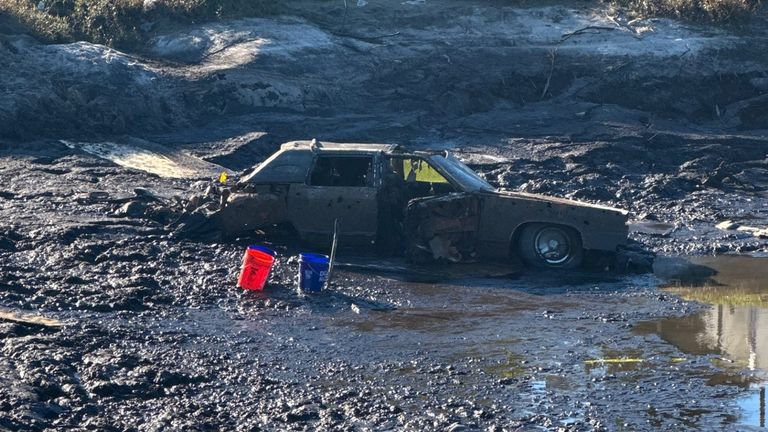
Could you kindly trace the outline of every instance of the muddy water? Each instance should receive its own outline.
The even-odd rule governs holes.
[[[643,422],[655,428],[667,423],[708,430],[765,427],[765,390],[768,379],[768,259],[724,256],[660,261],[657,276],[668,281],[662,289],[686,299],[712,305],[690,314],[639,322],[630,335],[659,335],[662,345],[637,345],[629,335],[607,331],[603,337],[595,336],[595,321],[606,323],[628,321],[636,310],[632,294],[655,285],[651,277],[598,277],[586,274],[554,275],[528,272],[514,277],[454,279],[424,283],[380,279],[395,297],[403,295],[396,309],[378,311],[352,307],[352,312],[329,318],[338,327],[348,329],[389,356],[405,359],[415,352],[452,365],[474,364],[487,374],[462,377],[464,385],[486,385],[488,377],[514,384],[518,397],[540,403],[550,397],[598,399],[625,385],[638,386],[649,393],[626,401],[629,406],[640,402],[649,407],[647,412],[633,414],[633,408],[623,407],[614,414],[600,414],[614,419],[619,430],[625,423],[635,428]],[[686,391],[672,398],[665,390],[655,394],[661,376],[667,377],[679,373],[678,389],[697,381],[709,391],[695,385],[687,390],[698,396],[687,402]],[[588,414],[575,408],[570,414],[560,413],[555,417],[562,427],[574,421],[583,424]],[[718,411],[717,405],[735,406],[734,411]],[[401,372],[407,383],[412,372],[405,367]],[[682,353],[667,350],[668,343],[679,349]],[[611,412],[596,402],[597,409]]]
[[[632,287],[647,287],[650,281],[645,277],[615,279],[575,273],[564,283],[562,275],[539,273],[530,273],[522,275],[502,278],[470,278],[448,279],[426,283],[400,280],[388,280],[393,289],[403,293],[405,302],[395,310],[377,310],[353,309],[353,314],[335,319],[337,323],[368,335],[381,336],[392,350],[397,351],[415,345],[433,350],[436,356],[450,361],[459,358],[479,358],[488,363],[488,371],[503,378],[511,376],[526,362],[517,352],[528,343],[537,343],[552,336],[551,343],[557,344],[557,337],[551,334],[563,329],[555,325],[546,330],[547,322],[566,313],[575,313],[574,305],[583,306],[581,298],[576,301],[567,294],[606,293],[618,293]],[[525,331],[536,327],[535,333]],[[589,305],[591,299],[583,302]]]
[[[699,257],[688,260],[687,264],[677,260],[667,263],[662,262],[658,272],[672,281],[663,289],[689,300],[693,300],[712,305],[698,313],[683,317],[663,319],[639,324],[635,331],[642,333],[655,333],[688,354],[715,356],[724,370],[739,370],[748,371],[744,379],[735,379],[727,374],[712,377],[710,383],[715,384],[729,383],[747,387],[751,391],[736,401],[743,412],[738,422],[743,425],[766,428],[766,404],[765,395],[768,382],[768,259],[742,256],[721,256],[717,257]]]

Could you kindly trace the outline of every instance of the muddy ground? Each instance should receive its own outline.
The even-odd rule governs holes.
[[[296,254],[307,249],[283,238],[255,236],[220,242],[199,242],[176,237],[161,215],[143,211],[154,202],[189,196],[207,185],[192,179],[167,178],[124,167],[58,141],[113,142],[138,151],[148,141],[240,172],[261,161],[283,141],[316,137],[336,141],[374,141],[453,150],[497,187],[563,196],[630,209],[633,247],[639,257],[748,253],[756,257],[768,255],[768,241],[750,232],[715,228],[723,219],[761,228],[768,224],[768,142],[765,136],[766,92],[765,27],[760,19],[739,31],[657,20],[633,22],[583,3],[527,8],[472,2],[374,2],[361,6],[291,4],[280,18],[219,23],[160,32],[146,52],[126,54],[87,44],[44,46],[19,35],[2,34],[0,133],[0,308],[45,315],[63,322],[62,328],[0,320],[0,429],[17,430],[559,430],[744,430],[761,426],[753,389],[765,382],[763,302],[746,311],[750,325],[711,342],[690,346],[737,306],[706,307],[701,298],[661,289],[665,279],[687,274],[724,287],[744,285],[742,279],[712,280],[717,263],[689,264],[657,258],[657,275],[595,272],[551,273],[512,268],[507,276],[490,278],[482,267],[434,268],[431,275],[341,270],[329,292],[306,297],[295,290]],[[253,242],[274,246],[281,256],[265,293],[240,292],[234,285],[244,247]],[[758,341],[745,354],[727,341],[744,339]],[[758,261],[735,272],[748,276],[764,266]],[[766,287],[759,277],[748,285],[760,295]]]

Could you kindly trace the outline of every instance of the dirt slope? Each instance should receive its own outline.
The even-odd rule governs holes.
[[[486,129],[489,124],[515,135],[591,135],[606,130],[605,122],[616,121],[637,129],[671,120],[677,125],[702,126],[717,129],[761,129],[765,123],[766,57],[757,47],[764,45],[765,35],[759,31],[737,35],[730,31],[682,24],[664,19],[628,21],[602,10],[575,5],[520,8],[462,2],[423,3],[384,1],[339,10],[338,5],[294,2],[284,16],[273,19],[252,19],[203,25],[156,36],[140,57],[85,43],[43,47],[23,36],[2,36],[2,86],[15,90],[0,103],[0,136],[21,138],[44,135],[52,137],[170,131],[193,124],[215,129],[223,122],[249,122],[252,129],[268,130],[279,112],[309,116],[326,126],[343,127],[350,114],[371,120],[386,116],[385,125],[368,125],[369,133],[395,127],[407,129],[411,136],[458,125]]]

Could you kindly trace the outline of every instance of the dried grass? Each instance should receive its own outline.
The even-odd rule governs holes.
[[[730,23],[747,19],[756,13],[762,6],[762,0],[613,0],[608,1],[629,10],[636,16],[641,17],[660,16],[673,17],[689,21],[720,23]]]
[[[7,14],[15,19],[20,25],[29,30],[30,34],[43,41],[54,43],[67,42],[73,40],[70,24],[68,19],[38,11],[34,5],[27,0],[0,0],[0,14]]]
[[[143,24],[150,22],[171,23],[205,22],[224,18],[239,17],[264,16],[274,11],[276,0],[41,0],[0,0],[0,14],[8,14],[31,34],[44,42],[54,43],[83,40],[126,49],[137,49],[147,36],[141,29]],[[670,16],[686,20],[724,23],[742,20],[756,13],[762,5],[760,0],[603,0],[630,11],[636,16]]]
[[[12,17],[31,34],[43,41],[53,43],[83,40],[126,49],[138,48],[147,36],[141,29],[143,25],[150,22],[171,23],[203,22],[232,17],[246,17],[267,15],[274,10],[274,0],[41,0],[0,0],[0,14],[7,14]]]

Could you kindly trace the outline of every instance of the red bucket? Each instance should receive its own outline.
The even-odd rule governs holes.
[[[275,253],[269,249],[261,246],[251,245],[247,249],[244,255],[243,262],[238,280],[238,286],[244,289],[262,291],[269,276],[271,268],[275,259],[274,257]]]

